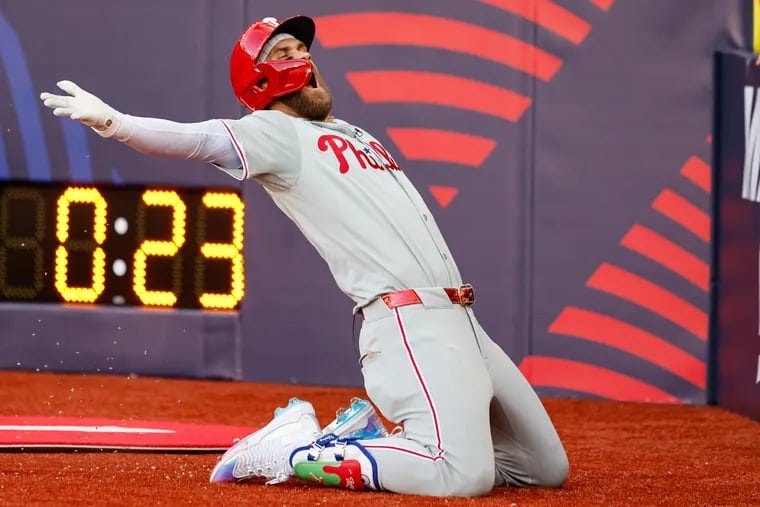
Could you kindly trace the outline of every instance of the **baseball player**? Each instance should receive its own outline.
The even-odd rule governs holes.
[[[295,476],[334,486],[436,496],[475,496],[488,494],[494,486],[561,486],[568,475],[568,462],[562,444],[539,398],[504,351],[485,333],[473,313],[474,289],[462,281],[458,268],[426,204],[387,149],[367,131],[330,116],[333,99],[309,52],[316,30],[312,19],[298,15],[282,22],[269,17],[252,24],[236,42],[231,55],[231,82],[237,98],[252,112],[239,119],[217,119],[191,124],[124,115],[68,80],[57,83],[65,95],[41,94],[41,100],[57,115],[83,122],[103,137],[116,139],[145,154],[207,161],[238,179],[252,178],[261,184],[277,205],[295,223],[328,264],[339,288],[355,302],[355,313],[363,318],[359,341],[360,362],[368,398],[385,417],[399,426],[388,435],[370,402],[357,398],[324,429],[317,422],[312,404],[295,398],[276,412],[272,421],[228,450],[213,469],[211,483],[263,477],[273,484]]]

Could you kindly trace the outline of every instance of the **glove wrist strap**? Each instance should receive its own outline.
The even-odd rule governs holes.
[[[99,135],[105,138],[110,138],[114,136],[120,128],[122,123],[121,114],[114,110],[108,115],[104,124],[90,127]]]

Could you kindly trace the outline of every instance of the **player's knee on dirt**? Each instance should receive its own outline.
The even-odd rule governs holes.
[[[505,462],[497,463],[495,485],[499,486],[516,487],[533,486],[540,487],[561,487],[568,477],[569,467],[567,456],[561,443],[557,442],[556,444],[540,450],[536,450],[517,463],[509,463]]]
[[[493,463],[473,463],[459,470],[448,480],[446,490],[443,496],[474,497],[486,495],[490,493],[494,486],[494,472]]]
[[[541,465],[534,474],[535,486],[548,487],[561,487],[568,477],[569,471],[569,463],[564,449],[561,445],[551,453],[547,452],[540,461]]]

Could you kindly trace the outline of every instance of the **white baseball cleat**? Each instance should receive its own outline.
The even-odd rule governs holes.
[[[242,439],[225,452],[211,472],[210,482],[235,482],[260,477],[268,479],[267,485],[282,482],[294,474],[289,462],[290,453],[296,448],[311,444],[319,435],[321,431],[313,406],[305,401],[293,397],[286,407],[276,409],[273,420],[261,429]]]

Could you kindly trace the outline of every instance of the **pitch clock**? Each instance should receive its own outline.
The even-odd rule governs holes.
[[[224,309],[236,310],[245,294],[244,245],[245,207],[239,191],[231,189],[191,188],[105,185],[45,184],[25,182],[0,182],[0,301],[139,306],[158,308]]]

